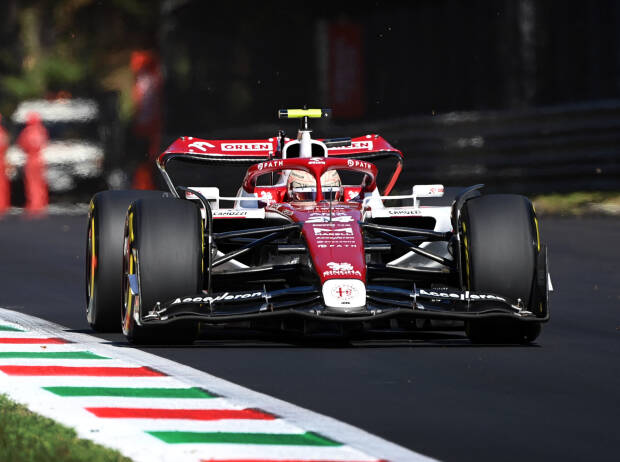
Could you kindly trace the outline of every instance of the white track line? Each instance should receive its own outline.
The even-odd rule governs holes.
[[[75,342],[72,347],[115,359],[121,358],[128,365],[151,367],[172,377],[131,378],[132,386],[190,386],[199,387],[225,397],[241,407],[259,408],[282,418],[290,425],[333,438],[350,447],[341,447],[337,455],[333,448],[317,447],[315,459],[342,458],[343,451],[350,453],[352,459],[364,457],[360,452],[382,460],[427,462],[434,460],[388,441],[353,426],[261,393],[253,391],[209,374],[137,349],[110,345],[103,339],[70,331],[62,326],[24,314],[0,308],[0,318],[44,336],[59,337]],[[125,453],[136,460],[182,460],[172,451],[176,448],[196,446],[196,451],[203,451],[200,445],[175,444],[167,445],[156,444],[155,439],[123,421],[137,419],[99,419],[83,409],[67,405],[67,399],[40,391],[40,386],[67,385],[74,382],[76,386],[126,386],[126,379],[81,377],[38,377],[36,381],[29,377],[11,377],[13,384],[20,383],[18,391],[11,387],[11,397],[26,403],[34,411],[73,425],[80,435],[112,447],[123,448]],[[208,457],[213,457],[220,453],[229,457],[231,444],[210,444]],[[158,449],[147,453],[128,450],[126,448],[150,447]],[[307,452],[288,447],[288,457],[296,452],[302,457],[307,457]],[[104,423],[111,420],[119,422],[112,431]],[[252,455],[249,445],[244,445],[247,451],[238,455],[247,458]],[[111,360],[96,360],[94,365],[101,365]],[[0,383],[0,390],[9,384],[3,379]],[[277,459],[277,448],[268,448]],[[265,452],[265,444],[256,449]],[[215,399],[204,399],[205,405]],[[8,333],[1,332],[0,337]],[[192,457],[196,458],[197,452]]]
[[[136,365],[123,360],[115,359],[85,359],[33,358],[0,358],[3,365],[28,366],[47,366],[51,365],[67,367],[116,367],[133,368],[137,367]]]
[[[245,408],[224,398],[208,398],[204,399],[188,398],[177,399],[165,398],[154,398],[148,400],[148,407],[154,409],[198,409],[211,410],[234,409],[243,409]],[[118,407],[135,408],[144,407],[145,402],[145,398],[116,397],[112,396],[81,396],[77,397],[64,397],[65,400],[72,405],[84,407]]]
[[[230,448],[231,445],[221,444],[216,444],[210,445],[208,453],[204,453],[204,449],[198,445],[186,444],[178,444],[177,447],[187,450],[195,450],[198,455],[203,454],[200,458],[204,460],[218,459],[235,460],[244,460],[253,459],[260,460],[265,458],[272,459],[283,459],[288,462],[292,459],[307,460],[315,461],[322,460],[333,462],[334,460],[341,461],[347,460],[358,461],[374,461],[375,459],[370,458],[353,449],[346,447],[339,448],[321,447],[316,447],[312,448],[312,455],[309,459],[307,449],[302,447],[287,447],[285,452],[279,446],[257,445],[253,445],[249,444],[242,447]],[[413,457],[399,460],[406,461],[415,461],[420,460]]]
[[[62,386],[87,387],[95,387],[99,386],[112,387],[176,387],[187,387],[187,384],[178,380],[173,377],[133,377],[128,385],[126,377],[104,377],[106,378],[91,376],[43,376],[39,377],[35,376],[23,376],[18,379],[25,383],[32,382],[41,387]]]
[[[300,428],[280,419],[269,422],[267,427],[264,421],[242,420],[208,421],[197,421],[169,419],[154,419],[144,422],[140,422],[140,419],[110,419],[124,424],[141,425],[142,431],[167,431],[173,428],[177,431],[210,432],[233,432],[258,433],[298,434],[303,432]]]

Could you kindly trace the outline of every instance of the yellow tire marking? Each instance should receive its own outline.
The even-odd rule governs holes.
[[[90,255],[91,261],[91,265],[90,272],[91,270],[90,284],[90,288],[89,295],[91,299],[93,298],[94,290],[95,267],[96,257],[95,234],[95,221],[94,216],[91,219],[91,257]]]
[[[540,237],[539,230],[539,226],[538,222],[537,217],[534,217],[535,226],[536,230],[537,244],[537,249],[539,253],[541,249]]]
[[[467,285],[468,290],[472,289],[471,288],[470,277],[470,269],[469,254],[468,245],[467,230],[466,225],[463,221],[462,225],[463,231],[464,240],[463,238],[464,245],[465,259],[465,269],[466,273]]]
[[[133,211],[129,213],[128,221],[129,235],[130,242],[132,242],[133,244],[134,239],[133,220]]]

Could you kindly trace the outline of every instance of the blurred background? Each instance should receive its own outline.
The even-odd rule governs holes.
[[[377,132],[406,154],[406,165],[398,186],[439,182],[452,186],[486,183],[491,191],[538,194],[598,191],[603,195],[620,189],[620,2],[609,0],[571,1],[533,0],[419,0],[407,2],[210,2],[197,0],[5,0],[0,3],[0,112],[12,143],[6,156],[14,206],[24,201],[20,177],[25,155],[15,143],[30,111],[38,111],[51,139],[44,151],[51,201],[87,201],[92,193],[103,188],[148,187],[148,159],[182,134],[207,138],[267,138],[283,125],[292,136],[297,125],[275,120],[278,107],[333,107],[334,120],[316,126],[315,136],[355,136]]]

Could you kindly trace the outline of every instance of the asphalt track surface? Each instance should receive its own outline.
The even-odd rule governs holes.
[[[191,347],[147,348],[154,353],[352,424],[418,452],[446,461],[550,461],[620,461],[620,218],[542,218],[542,237],[550,246],[551,273],[556,291],[552,297],[552,319],[533,346],[471,346],[460,332],[347,343],[319,341],[302,342],[251,335],[204,339]],[[59,323],[81,332],[92,333],[85,320],[83,271],[85,216],[55,216],[34,221],[11,215],[0,220],[0,306]],[[121,335],[105,335],[112,342],[125,343]]]

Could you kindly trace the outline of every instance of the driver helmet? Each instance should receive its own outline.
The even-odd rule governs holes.
[[[289,195],[292,200],[301,201],[314,201],[316,197],[316,182],[313,176],[307,172],[299,170],[291,170],[288,179],[288,187]],[[337,171],[331,170],[324,173],[321,177],[321,182],[324,198],[334,200],[339,200],[340,196],[341,179]]]

